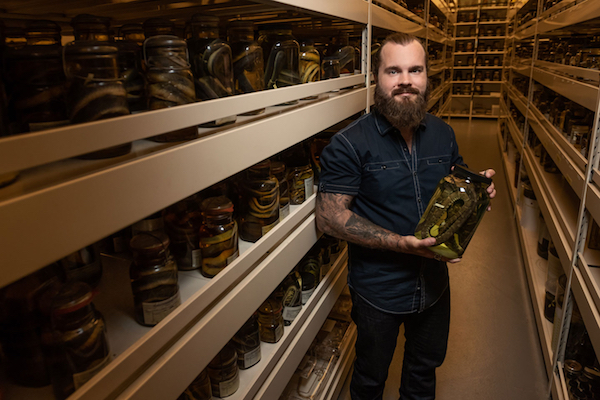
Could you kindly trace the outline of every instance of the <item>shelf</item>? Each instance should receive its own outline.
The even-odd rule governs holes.
[[[0,285],[5,285],[129,225],[143,218],[230,176],[319,132],[365,108],[366,88],[340,92],[328,99],[241,126],[226,129],[218,134],[179,144],[164,151],[102,169],[69,181],[38,189],[0,202],[0,234],[5,240],[5,251],[0,252],[0,265],[4,266]],[[231,157],[230,149],[254,149],[250,152],[238,152],[238,156]],[[28,243],[36,243],[36,252],[31,252]],[[56,227],[60,227],[62,234],[56,235]],[[256,143],[269,143],[269,146],[257,146]],[[172,166],[167,174],[164,165]],[[52,212],[48,212],[48,205],[53,205]],[[209,175],[197,171],[212,171]],[[133,183],[126,186],[123,182]]]
[[[503,40],[507,37],[503,36],[479,36],[478,39],[483,40]]]
[[[474,22],[458,22],[454,24],[457,26],[463,26],[476,25],[479,23],[476,21]]]
[[[474,81],[474,83],[481,84],[501,84],[504,82],[502,81],[495,81],[491,80],[485,81],[486,80],[482,81]],[[500,95],[497,96],[500,97]]]
[[[427,30],[426,26],[410,21],[380,7],[375,5],[371,6],[371,19],[373,26],[374,26],[392,31],[398,31],[412,34],[418,37],[425,38],[427,34]],[[397,6],[401,9],[403,7]]]
[[[474,52],[461,52],[457,51],[453,54],[456,56],[475,55],[474,54],[476,53]]]
[[[556,92],[595,112],[598,93],[598,87],[572,79],[538,68],[534,67],[533,72],[533,79]]]
[[[520,153],[524,150],[522,149],[523,143],[523,134],[517,127],[515,122],[511,116],[507,113],[508,117],[507,118],[507,124],[509,128],[509,131],[514,142],[517,147],[518,145],[518,150]]]
[[[434,104],[440,100],[445,92],[449,90],[451,86],[451,82],[447,82],[449,83],[444,84],[435,90],[431,93],[430,98],[428,102],[428,109],[432,107]]]
[[[477,39],[477,36],[471,36],[467,37],[457,37],[456,36],[455,41],[466,40],[473,40]]]
[[[384,6],[388,8],[388,13],[390,9],[398,13],[398,17],[404,17],[417,23],[423,26],[426,26],[426,21],[421,17],[415,14],[409,10],[403,7],[395,1],[391,0],[377,0],[377,2]],[[379,5],[374,3],[375,7],[381,8]]]
[[[515,38],[519,39],[520,40],[530,37],[534,35],[536,31],[536,28],[537,18],[534,18],[526,23],[522,26],[518,27],[516,31],[515,32]]]
[[[479,118],[496,119],[500,117],[498,115],[484,114],[472,114],[472,118]]]
[[[590,81],[590,85],[597,85],[600,80],[600,71],[598,70],[591,69],[561,64],[545,61],[536,60],[534,66],[539,69],[548,70],[548,72],[558,75],[565,75],[572,78],[586,81]]]
[[[503,66],[501,65],[499,66],[475,66],[476,69],[492,69],[496,70],[503,69]]]
[[[578,253],[578,267],[583,279],[581,285],[586,287],[590,295],[594,307],[600,310],[600,252],[597,250],[592,250],[586,247],[583,253]]]
[[[457,69],[465,70],[472,69],[475,67],[473,66],[455,66],[452,68]]]
[[[505,53],[502,51],[477,51],[477,54],[480,55],[502,55]]]
[[[598,173],[596,169],[594,169],[593,177],[594,179],[588,184],[588,188],[586,198],[586,208],[591,214],[594,220],[600,222],[600,185],[595,181],[598,177]]]
[[[511,21],[505,20],[497,20],[495,21],[483,21],[479,22],[479,25],[496,25],[503,24],[507,24]]]
[[[558,361],[557,370],[553,373],[554,377],[551,388],[552,392],[552,399],[561,400],[569,400],[569,396],[567,390],[567,386],[564,374],[564,367],[562,362]]]
[[[595,0],[587,0],[579,3],[560,12],[558,12],[545,18],[540,20],[537,28],[539,33],[544,33],[575,25],[596,18],[600,17],[600,3]]]
[[[474,94],[473,96],[474,98],[487,99],[500,99],[500,95],[480,95]]]
[[[573,271],[573,275],[571,288],[590,338],[596,354],[600,353],[600,312],[594,301],[593,297],[585,283],[585,281],[579,268],[575,268]]]
[[[504,169],[507,186],[509,188],[512,195],[509,195],[513,209],[515,209],[517,205],[516,204],[517,190],[514,185],[513,181],[515,176],[515,165],[514,165],[508,161],[508,157],[507,152],[501,151],[502,163]],[[502,148],[504,144],[501,133],[498,130],[497,138],[498,136],[499,147]]]

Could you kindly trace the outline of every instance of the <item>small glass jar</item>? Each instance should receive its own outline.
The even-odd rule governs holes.
[[[54,295],[51,299],[51,323],[44,333],[44,342],[47,349],[47,360],[51,376],[55,397],[60,400],[65,399],[72,393],[78,389],[106,366],[112,360],[107,338],[105,321],[102,316],[95,308],[92,302],[93,295],[90,287],[82,282],[71,282],[57,287]]]
[[[153,36],[164,35],[177,36],[175,30],[175,26],[174,22],[164,18],[160,17],[151,18],[144,21],[143,26],[144,34],[145,38],[149,38]]]
[[[210,379],[208,374],[208,370],[205,368],[194,380],[178,398],[177,400],[212,400],[212,391]]]
[[[549,231],[545,222],[543,216],[540,211],[539,218],[540,222],[539,223],[540,229],[539,229],[537,249],[537,254],[542,258],[548,260],[548,249],[550,240],[551,240]]]
[[[289,326],[298,315],[302,308],[302,279],[300,273],[294,269],[284,279],[275,292],[275,296],[281,299],[281,301],[283,308],[282,314],[285,326]]]
[[[341,37],[337,38],[337,45],[332,46],[333,54],[339,61],[340,75],[342,76],[354,74],[355,70],[354,59],[355,61],[355,52],[354,47],[349,45],[349,38],[347,34],[339,36]]]
[[[298,268],[299,272],[303,273],[307,273],[312,274],[314,278],[315,286],[319,284],[321,277],[321,273],[322,259],[321,255],[322,251],[322,243],[319,241],[316,245],[312,247],[309,251],[302,259],[298,264]],[[329,258],[330,251],[327,249],[327,258]]]
[[[144,81],[142,65],[142,47],[144,40],[144,32],[141,24],[125,24],[119,28],[122,39],[116,43],[119,50],[118,58],[121,72],[123,73],[124,85],[127,92],[127,99],[130,111],[135,112],[145,110],[147,107],[144,90]]]
[[[258,318],[258,313],[256,310],[252,315],[237,332],[232,339],[232,343],[234,346],[238,356],[238,365],[240,369],[247,369],[253,366],[259,362],[261,358],[260,341]]]
[[[73,28],[73,34],[76,41],[85,41],[108,42],[110,41],[110,30],[109,32],[110,19],[107,17],[96,16],[88,14],[80,14],[71,19],[71,25]]]
[[[452,173],[440,181],[415,231],[415,236],[420,239],[431,237],[436,238],[436,245],[429,248],[434,252],[450,259],[461,257],[471,239],[489,204],[490,199],[486,189],[492,183],[491,179],[468,170],[463,167],[456,165]]]
[[[235,349],[232,344],[227,344],[211,361],[208,366],[207,369],[211,384],[212,391],[212,395],[221,398],[227,397],[235,393],[239,387],[239,378],[238,357]]]
[[[202,258],[202,266],[201,273],[208,278],[212,278],[233,262],[239,256],[238,243],[238,228],[237,223],[233,218],[234,207],[232,202],[225,196],[207,198],[203,201],[201,207],[204,218],[204,223],[201,227],[199,233]]]
[[[119,68],[117,47],[103,42],[81,41],[74,41],[65,47],[65,69],[68,87],[67,94],[67,102],[69,118],[72,124],[95,121],[129,114],[127,94]],[[84,155],[80,158],[106,158],[119,156],[129,153],[132,143],[127,143]]]
[[[321,64],[319,51],[315,47],[313,41],[306,39],[301,42],[300,49],[299,71],[302,83],[306,83],[318,81],[320,80]]]
[[[262,47],[265,60],[265,75],[264,80],[266,89],[279,88],[298,84],[302,83],[299,71],[299,45],[292,33],[291,25],[272,25],[263,27],[259,32],[258,44]],[[294,104],[298,101],[296,101],[285,104]]]
[[[165,228],[170,240],[170,250],[176,261],[179,270],[195,270],[201,268],[202,264],[202,260],[199,231],[202,225],[203,219],[200,210],[193,207],[186,200],[175,204],[167,209],[164,215]]]
[[[67,281],[79,281],[84,282],[93,288],[98,287],[102,276],[102,265],[100,255],[100,243],[95,243],[95,244],[87,246],[75,252],[60,260],[61,265],[65,274]]]
[[[314,193],[314,173],[310,165],[310,164],[291,167],[288,179],[290,182],[290,203],[293,205],[300,205]]]
[[[185,41],[171,35],[155,35],[146,39],[143,46],[143,51],[146,68],[146,94],[149,110],[162,109],[195,102],[196,98],[194,80],[188,58],[188,50]],[[198,134],[197,128],[194,126],[162,134],[149,139],[159,142],[168,142],[192,139],[196,138]]]
[[[277,179],[271,172],[271,162],[266,160],[249,168],[246,173],[247,179],[243,181],[242,205],[243,209],[240,223],[241,227],[240,232],[240,238],[246,241],[255,242],[271,230],[279,221],[279,184]]]
[[[322,80],[325,80],[340,77],[340,73],[341,73],[339,60],[334,56],[329,56],[323,58],[322,65]]]
[[[313,274],[308,272],[301,272],[302,288],[302,305],[306,304],[315,290],[317,285]]]
[[[280,206],[279,211],[280,217],[280,221],[289,215],[290,207],[290,203],[289,182],[287,177],[287,173],[286,166],[283,162],[279,161],[273,161],[271,164],[271,171],[273,175],[277,178],[279,185],[279,202]]]
[[[157,324],[181,304],[178,282],[178,274],[177,265],[169,250],[170,241],[165,233],[158,231],[152,232],[140,232],[131,239],[130,246],[133,253],[133,262],[130,268],[130,275],[132,290],[134,298],[135,316],[136,321],[142,325],[153,326]]]
[[[228,28],[228,40],[231,47],[233,62],[233,73],[235,93],[239,94],[256,92],[264,89],[264,60],[263,51],[259,44],[254,40],[254,24],[249,21],[233,21]],[[262,113],[266,109],[262,108],[242,115],[254,115]]]
[[[260,340],[269,343],[277,343],[282,338],[284,331],[284,322],[282,312],[283,307],[280,299],[276,298],[272,295],[262,303],[258,310],[258,318],[260,333]]]

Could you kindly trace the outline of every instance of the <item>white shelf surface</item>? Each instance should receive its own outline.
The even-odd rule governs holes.
[[[571,288],[590,338],[596,354],[600,353],[600,313],[599,309],[595,304],[589,289],[586,285],[585,280],[579,268],[574,268]]]
[[[596,250],[592,250],[586,247],[583,253],[579,253],[578,263],[578,267],[586,287],[593,301],[593,304],[596,309],[600,310],[600,251]]]
[[[562,11],[541,20],[538,24],[538,32],[543,33],[570,26],[596,18],[600,17],[600,2],[593,0],[586,0]]]
[[[533,78],[538,82],[558,93],[595,112],[596,111],[598,92],[598,85],[593,85],[569,78],[563,75],[557,74],[549,71],[534,67],[533,72]]]
[[[573,66],[550,62],[546,61],[536,60],[534,66],[539,69],[548,70],[548,72],[553,73],[557,75],[563,75],[577,79],[585,80],[592,85],[597,84],[600,80],[600,71],[598,70],[591,69]]]
[[[372,25],[374,26],[392,31],[398,31],[412,34],[421,38],[425,38],[427,34],[427,30],[426,26],[410,21],[402,17],[380,7],[372,4],[371,9],[371,17]]]

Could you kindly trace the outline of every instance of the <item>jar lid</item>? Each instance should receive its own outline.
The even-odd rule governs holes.
[[[59,287],[57,292],[52,299],[52,305],[51,307],[53,315],[64,315],[78,310],[90,304],[93,298],[92,288],[87,283],[76,281],[63,284]]]
[[[232,204],[231,200],[224,196],[214,197],[208,198],[203,201],[201,205],[202,212],[206,215],[213,216],[217,216],[222,215],[227,213],[229,214],[233,213],[234,209],[233,202]]]
[[[271,169],[271,160],[267,159],[254,165],[249,168],[248,171],[252,173],[267,174],[269,174]]]
[[[151,253],[163,251],[169,247],[170,241],[168,236],[164,233],[160,231],[154,231],[152,232],[140,232],[135,235],[130,241],[130,246],[133,251],[143,252],[147,253]]]
[[[83,41],[81,42],[72,42],[65,46],[65,50],[66,54],[73,55],[89,55],[93,56],[106,55],[113,57],[117,57],[118,49],[115,45],[109,45],[104,42]]]
[[[460,177],[476,182],[483,183],[489,185],[492,183],[492,179],[486,177],[459,165],[454,166],[453,174]]]
[[[185,41],[174,35],[157,35],[147,38],[144,42],[144,48],[169,47],[183,47],[187,48],[187,45]]]
[[[567,373],[579,373],[581,372],[583,368],[581,364],[575,360],[569,359],[568,359],[564,361],[564,367]]]
[[[194,14],[192,17],[192,24],[198,26],[204,26],[214,28],[218,27],[219,21],[220,21],[218,17],[200,14]]]
[[[274,175],[278,175],[285,172],[286,168],[286,166],[284,162],[278,161],[272,161],[271,164],[271,171]]]
[[[213,358],[209,364],[209,367],[213,369],[220,369],[231,365],[237,362],[237,353],[234,347],[229,343],[224,346],[220,352]]]

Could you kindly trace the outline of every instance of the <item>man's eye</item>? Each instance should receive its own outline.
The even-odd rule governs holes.
[[[390,70],[389,74],[392,75],[394,75],[398,72],[395,70]]]

